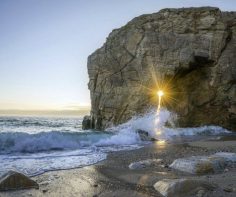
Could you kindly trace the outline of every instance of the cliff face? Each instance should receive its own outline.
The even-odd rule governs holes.
[[[213,124],[222,126],[232,130],[236,130],[236,12],[222,12],[217,8],[203,7],[201,8],[165,9],[157,13],[145,15],[135,18],[126,25],[111,32],[105,44],[88,57],[89,88],[91,95],[92,108],[90,118],[87,117],[87,127],[99,129],[103,129],[107,127],[125,122],[133,116],[137,114],[144,113],[149,108],[157,105],[156,90],[161,87],[165,92],[163,104],[168,109],[177,113],[180,126],[196,126]]]

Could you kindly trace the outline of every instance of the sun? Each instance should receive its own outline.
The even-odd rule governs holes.
[[[161,97],[165,94],[164,93],[162,90],[158,90],[160,91],[157,91],[157,95],[160,97]]]

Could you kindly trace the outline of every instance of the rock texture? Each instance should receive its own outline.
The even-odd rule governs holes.
[[[176,170],[193,174],[202,175],[202,174],[217,173],[222,172],[225,168],[226,167],[236,163],[236,153],[220,152],[217,153],[209,156],[192,156],[192,157],[176,159],[170,166],[172,168]]]
[[[156,139],[151,137],[148,132],[142,130],[138,130],[135,132],[137,132],[139,136],[142,141],[155,141]]]
[[[90,119],[90,128],[102,129],[125,122],[134,115],[146,112],[149,108],[157,106],[156,90],[161,87],[165,92],[163,99],[163,105],[168,109],[178,114],[180,126],[196,126],[214,124],[236,131],[236,12],[221,12],[218,8],[208,7],[197,8],[163,9],[157,13],[144,15],[135,18],[124,26],[111,32],[103,46],[88,57],[89,91],[90,89],[92,106]]]
[[[34,188],[38,189],[39,187],[39,185],[33,180],[29,178],[23,174],[13,171],[9,171],[0,178],[0,191],[14,190],[19,189],[25,189]]]
[[[201,175],[204,174],[221,172],[223,171],[226,165],[226,161],[222,158],[221,157],[217,157],[197,156],[193,156],[189,158],[176,159],[170,166],[172,168],[180,171],[187,172],[193,174]]]
[[[206,181],[194,179],[190,179],[184,178],[182,179],[164,179],[155,183],[154,188],[161,194],[166,197],[181,197],[190,196],[200,191],[205,190],[214,190],[216,187],[216,185],[214,185]]]

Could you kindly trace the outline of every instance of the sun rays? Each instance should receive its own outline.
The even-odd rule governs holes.
[[[157,90],[158,100],[158,105],[157,112],[159,112],[161,107],[161,101],[162,97],[164,94],[165,93],[161,90],[159,90],[158,92]]]
[[[155,138],[160,140],[161,138],[162,140],[163,130],[163,126],[161,118],[161,110],[162,108],[166,108],[170,110],[176,105],[178,104],[178,96],[180,92],[179,91],[177,79],[175,75],[168,75],[165,73],[161,73],[161,71],[156,69],[158,69],[158,67],[153,65],[149,67],[149,77],[144,80],[143,79],[140,85],[139,83],[140,86],[147,95],[149,95],[149,99],[150,104],[157,107],[156,110],[156,116],[154,121],[155,129],[154,127],[155,133]]]
[[[151,72],[151,81],[147,82],[144,86],[144,84],[139,84],[141,88],[142,87],[148,96],[149,94],[150,96],[150,103],[157,105],[157,108],[160,109],[162,105],[162,107],[170,108],[174,105],[177,104],[178,100],[176,96],[176,95],[178,92],[175,87],[174,81],[174,77],[161,77],[160,74],[159,74],[152,69],[150,72]]]

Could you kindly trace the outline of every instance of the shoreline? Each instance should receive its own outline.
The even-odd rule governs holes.
[[[220,187],[211,194],[214,196],[236,196],[236,190],[231,192],[227,191],[227,188],[236,188],[236,168],[228,169],[222,173],[197,176],[174,171],[168,167],[175,159],[191,156],[204,155],[209,155],[219,151],[232,152],[236,152],[236,141],[227,141],[198,140],[200,141],[177,143],[179,144],[166,143],[158,141],[139,149],[126,151],[113,152],[108,154],[106,159],[90,166],[65,170],[57,170],[48,172],[32,177],[39,185],[39,189],[34,189],[0,192],[0,197],[29,196],[69,196],[94,197],[99,196],[103,197],[114,196],[130,197],[135,196],[162,196],[154,189],[153,185],[158,181],[167,178],[197,177],[204,180],[217,184]],[[163,161],[157,166],[136,170],[130,170],[128,167],[130,163],[146,159],[162,159]]]

